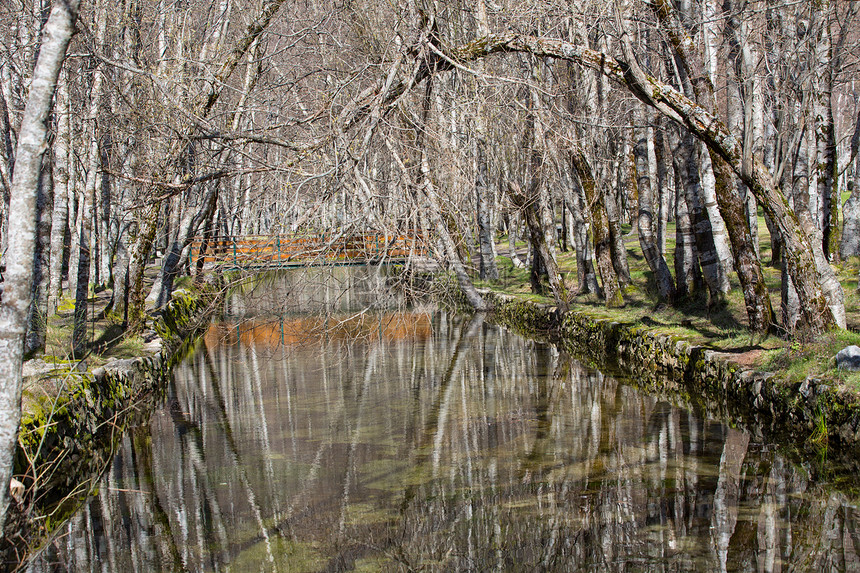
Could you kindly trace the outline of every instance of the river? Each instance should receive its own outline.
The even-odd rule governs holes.
[[[368,269],[327,276],[294,273],[273,278],[234,296],[225,312],[175,372],[167,397],[146,423],[126,435],[97,492],[30,565],[33,571],[621,571],[858,571],[860,525],[853,478],[820,471],[819,460],[800,462],[783,456],[783,449],[706,415],[637,390],[623,378],[589,369],[551,345],[530,341],[477,317],[459,317],[431,306],[408,306],[384,289],[385,278]]]

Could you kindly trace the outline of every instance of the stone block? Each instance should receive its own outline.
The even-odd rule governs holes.
[[[837,368],[844,370],[855,371],[860,370],[860,347],[853,345],[845,348],[836,355]]]

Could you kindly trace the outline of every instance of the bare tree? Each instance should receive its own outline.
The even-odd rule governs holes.
[[[10,209],[9,249],[6,256],[7,267],[0,313],[0,523],[4,522],[7,508],[8,490],[21,411],[21,372],[27,312],[30,302],[36,235],[36,206],[39,176],[41,172],[52,102],[58,78],[74,28],[80,4],[77,0],[64,0],[54,3],[44,31],[38,58],[29,91],[15,153],[15,172],[12,179]]]
[[[760,160],[754,158],[751,166],[744,166],[741,141],[726,129],[718,117],[668,85],[645,73],[634,60],[618,60],[598,52],[560,40],[548,38],[536,38],[510,33],[502,35],[492,35],[459,47],[451,53],[450,58],[466,61],[494,53],[522,51],[538,55],[570,60],[600,71],[630,89],[633,94],[662,113],[684,125],[690,132],[706,143],[711,151],[727,162],[730,167],[752,190],[764,210],[779,227],[783,238],[789,272],[798,292],[805,321],[813,331],[845,325],[844,295],[830,265],[822,264],[823,256],[817,256],[806,232],[788,210],[785,198]]]
[[[640,244],[649,267],[654,275],[659,298],[665,301],[672,301],[675,296],[675,290],[671,273],[661,251],[656,244],[654,236],[654,204],[648,154],[648,130],[641,116],[637,121],[640,125],[634,133],[635,142],[633,154],[635,159],[635,168],[638,197],[638,209],[637,226]]]

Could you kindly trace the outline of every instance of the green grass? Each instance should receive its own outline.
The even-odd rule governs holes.
[[[799,340],[787,341],[781,347],[765,353],[762,365],[765,369],[782,373],[783,377],[791,382],[800,382],[810,376],[814,376],[839,381],[854,389],[860,389],[860,373],[843,371],[836,368],[835,356],[841,349],[851,345],[860,345],[860,333],[847,331],[832,331],[820,336],[815,341],[803,342]]]

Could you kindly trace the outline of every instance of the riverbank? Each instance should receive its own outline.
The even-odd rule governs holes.
[[[2,550],[4,562],[14,561],[14,555],[23,552],[18,543],[40,543],[52,529],[74,511],[90,491],[113,458],[113,453],[125,430],[147,419],[150,410],[163,394],[171,367],[180,360],[197,336],[203,333],[221,297],[219,288],[204,285],[198,288],[176,291],[170,303],[152,317],[150,339],[137,357],[122,359],[110,357],[90,361],[90,369],[82,362],[41,361],[27,365],[22,405],[22,418],[15,464],[15,477]]]
[[[860,450],[860,392],[856,383],[857,374],[835,373],[835,366],[822,357],[815,358],[830,368],[817,375],[809,375],[797,380],[796,371],[779,371],[761,367],[764,346],[747,344],[741,346],[733,345],[730,338],[721,338],[715,345],[701,344],[688,330],[666,328],[654,319],[643,320],[635,309],[606,312],[602,309],[585,310],[581,307],[562,312],[555,306],[526,294],[510,294],[483,287],[481,294],[490,307],[491,320],[526,336],[553,342],[580,359],[601,369],[617,369],[639,386],[704,410],[733,424],[782,438],[790,437],[794,446],[853,461]],[[459,310],[469,311],[470,307],[453,277],[436,281],[433,288],[436,298]],[[783,341],[768,341],[776,347]]]

